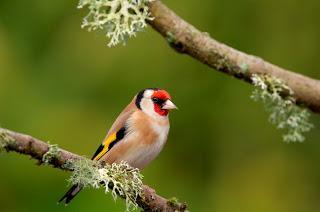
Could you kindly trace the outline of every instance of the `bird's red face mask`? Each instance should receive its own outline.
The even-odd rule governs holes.
[[[155,90],[152,96],[151,97],[152,102],[153,100],[154,107],[154,111],[159,114],[159,115],[164,116],[168,115],[169,110],[173,109],[177,109],[177,108],[171,100],[169,93],[164,90]]]

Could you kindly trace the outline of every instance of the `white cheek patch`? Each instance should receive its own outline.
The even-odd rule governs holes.
[[[154,110],[154,105],[150,98],[143,98],[140,103],[140,104],[142,111],[146,113],[151,116],[155,116],[156,114]]]
[[[152,90],[146,90],[144,93],[144,97],[147,98],[151,98],[152,94],[153,96],[154,91]]]

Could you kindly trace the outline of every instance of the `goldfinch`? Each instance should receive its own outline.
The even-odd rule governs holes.
[[[177,109],[168,92],[162,89],[156,88],[150,88],[140,91],[120,114],[111,127],[102,143],[93,156],[92,160],[105,162],[109,164],[125,161],[130,165],[141,170],[153,160],[160,152],[166,142],[169,129],[169,117],[168,119],[169,110]],[[59,201],[67,204],[81,191],[82,187],[81,185],[74,185],[69,190]]]

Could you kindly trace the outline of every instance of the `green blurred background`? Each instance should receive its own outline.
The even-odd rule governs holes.
[[[305,143],[288,144],[281,141],[281,133],[269,124],[263,106],[250,100],[251,86],[215,71],[187,56],[180,55],[171,50],[161,36],[149,27],[126,45],[108,49],[106,39],[102,33],[89,33],[79,27],[87,10],[76,10],[77,1],[56,0],[52,1],[35,0],[31,1],[11,0],[0,0],[0,126],[32,135],[79,154],[90,157],[96,149],[115,118],[136,92],[146,87],[161,87],[167,89],[180,109],[171,113],[171,129],[168,142],[160,156],[142,172],[145,177],[144,182],[155,188],[159,194],[169,197],[175,196],[187,202],[191,211],[248,212],[320,212],[320,169],[320,144],[319,115],[311,116],[316,128],[307,135]],[[320,2],[316,0],[243,0],[171,1],[165,0],[166,4],[185,19],[222,42],[248,53],[258,55],[280,66],[291,69],[315,78],[320,78],[319,66],[320,28]],[[114,203],[110,195],[105,196],[102,190],[85,189],[68,207],[55,204],[67,188],[66,180],[70,174],[50,167],[39,167],[25,156],[11,154],[0,154],[0,211],[124,211],[124,203],[120,200]]]

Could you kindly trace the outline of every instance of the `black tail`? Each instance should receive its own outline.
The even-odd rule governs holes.
[[[59,203],[64,202],[66,203],[64,204],[67,204],[81,191],[83,187],[77,184],[75,185],[73,185],[68,191],[59,201]]]

